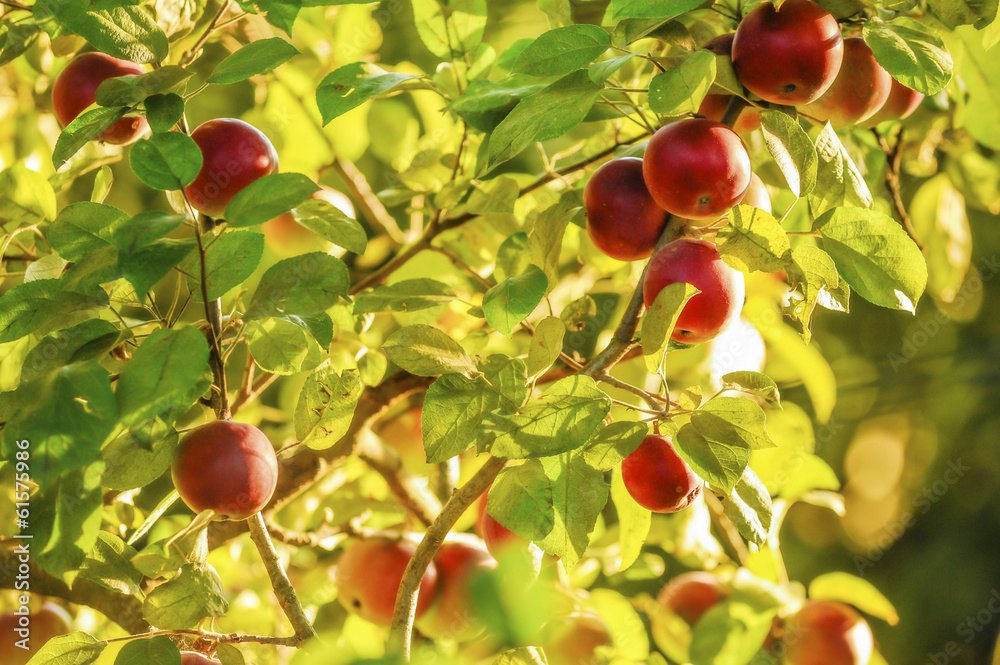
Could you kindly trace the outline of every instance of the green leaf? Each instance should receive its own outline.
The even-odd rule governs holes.
[[[145,184],[152,188],[165,191],[182,189],[193,182],[202,168],[203,160],[201,151],[192,138],[180,132],[163,132],[146,139],[140,139],[132,148],[129,155],[130,165],[136,176]]]
[[[822,235],[824,248],[833,259],[843,279],[860,295],[871,302],[884,307],[914,312],[917,303],[927,284],[927,267],[923,255],[899,224],[885,214],[858,208],[837,208],[826,213],[817,219],[814,226]]]
[[[127,107],[113,108],[97,107],[82,113],[66,126],[58,138],[53,151],[52,164],[57,169],[63,165],[85,145],[90,141],[95,139],[129,112]]]
[[[193,251],[196,251],[195,239],[186,239],[180,240],[164,238],[131,251],[120,250],[118,254],[118,265],[122,276],[132,284],[137,294],[144,298],[149,291],[164,278]]]
[[[60,367],[102,357],[117,344],[119,337],[119,329],[109,322],[98,319],[91,319],[69,328],[51,333],[42,338],[36,346],[29,351],[23,362],[20,378],[21,382],[32,381],[41,377],[49,371]]]
[[[0,66],[8,64],[27,51],[37,39],[41,31],[37,25],[21,24],[5,24],[0,25]]]
[[[354,297],[354,314],[381,312],[412,312],[442,305],[455,300],[456,296],[452,286],[436,280],[425,278],[400,281],[390,285],[383,285]]]
[[[547,294],[559,284],[559,259],[561,252],[564,234],[568,224],[583,217],[584,211],[579,198],[579,193],[570,191],[563,194],[558,202],[542,211],[536,220],[529,236],[531,247],[532,262],[542,268],[548,281]]]
[[[818,158],[816,148],[805,131],[793,117],[780,111],[765,109],[760,112],[762,131],[767,148],[785,179],[792,194],[798,197],[804,196],[814,190],[817,180]]]
[[[772,378],[762,373],[751,371],[739,371],[728,373],[722,376],[720,382],[723,390],[736,390],[758,396],[780,405],[780,394],[776,383]]]
[[[759,450],[776,447],[765,428],[766,417],[760,406],[752,399],[722,396],[712,399],[703,405],[691,418],[691,425],[703,436],[713,441],[729,442],[738,441],[753,450]]]
[[[63,319],[71,313],[108,307],[109,302],[107,294],[99,288],[87,289],[83,292],[65,291],[58,279],[42,279],[20,284],[6,291],[0,298],[0,343],[13,341]]]
[[[19,225],[26,223],[31,224],[44,219],[55,219],[57,211],[55,193],[52,186],[45,176],[28,168],[22,164],[16,164],[0,172],[0,217],[3,221],[2,226],[12,223]]]
[[[215,655],[223,665],[247,665],[241,652],[235,646],[228,644],[219,644]]]
[[[745,273],[760,271],[773,273],[786,268],[791,262],[791,247],[786,233],[777,220],[768,212],[745,205],[739,205],[730,211],[728,224],[718,231],[717,244],[720,257],[731,267]]]
[[[908,208],[914,231],[922,243],[928,271],[927,292],[937,300],[950,303],[959,298],[969,273],[972,251],[972,232],[970,227],[965,199],[956,188],[947,174],[939,173],[921,184],[910,201]]]
[[[440,330],[428,325],[418,324],[404,327],[396,331],[385,340],[382,349],[391,361],[406,371],[419,376],[433,376],[445,374],[461,374],[469,378],[475,378],[481,374],[472,359],[457,342]]]
[[[280,261],[266,271],[260,281],[247,313],[247,319],[259,319],[275,316],[295,315],[302,316],[323,312],[332,306],[342,297],[346,297],[349,284],[348,269],[341,260],[321,252],[313,252]]]
[[[690,648],[690,665],[745,665],[752,662],[759,651],[771,628],[776,612],[776,608],[763,609],[737,600],[726,599],[711,607],[694,626]]]
[[[470,214],[485,215],[497,213],[513,213],[520,191],[517,181],[509,177],[500,177],[483,182],[475,182],[468,201],[451,213],[452,216],[458,216],[462,214]]]
[[[953,28],[964,25],[971,25],[979,31],[989,26],[997,17],[997,3],[989,0],[984,2],[973,0],[928,0],[928,6],[947,28]]]
[[[488,152],[488,168],[492,168],[512,158],[536,142],[557,138],[580,124],[598,99],[601,87],[594,84],[585,70],[579,70],[565,76],[538,92],[522,100],[496,128],[490,136]]]
[[[181,656],[178,648],[167,636],[157,636],[145,639],[135,639],[128,642],[123,646],[116,657],[114,665],[182,665]]]
[[[173,231],[188,218],[183,215],[170,214],[160,211],[146,211],[120,223],[114,223],[110,234],[112,244],[118,248],[125,256],[130,255],[164,237]]]
[[[479,446],[495,456],[513,459],[556,455],[584,446],[610,411],[611,401],[588,376],[572,376],[547,385],[543,392],[515,414],[492,412],[485,418],[479,434]]]
[[[185,107],[183,98],[179,95],[173,93],[153,95],[145,100],[146,118],[154,134],[167,132],[173,129],[182,118]]]
[[[158,417],[153,419],[139,422],[102,448],[101,452],[106,468],[101,480],[102,485],[114,490],[126,491],[146,486],[160,477],[168,468],[174,459],[180,437],[176,430]],[[203,377],[185,400],[177,400],[178,404],[191,404],[207,389],[209,381]]]
[[[699,50],[686,55],[680,64],[654,76],[649,85],[648,99],[650,108],[659,115],[674,116],[697,112],[701,103],[715,79],[716,73],[716,56],[709,51]]]
[[[555,522],[555,515],[553,507],[552,487],[540,460],[533,459],[519,465],[507,467],[500,472],[489,491],[487,503],[487,510],[492,517],[519,536],[530,541],[541,540],[551,533]]]
[[[926,95],[932,95],[942,90],[951,80],[953,72],[952,57],[940,36],[924,27],[919,21],[906,17],[899,17],[886,23],[874,17],[865,23],[862,33],[866,44],[870,47],[878,63],[900,83]]]
[[[744,539],[759,546],[763,545],[767,539],[772,518],[770,497],[767,490],[749,465],[744,471],[733,492],[722,501],[725,515],[736,528]]]
[[[121,373],[117,385],[116,394],[121,420],[125,424],[135,424],[153,417],[173,408],[182,400],[189,399],[191,389],[195,386],[208,365],[209,349],[207,340],[195,327],[189,326],[176,329],[160,329],[153,332],[139,347]]]
[[[304,203],[311,195],[319,190],[318,186],[306,176],[295,173],[276,173],[259,178],[236,194],[225,208],[225,219],[230,227],[243,227],[264,223]]]
[[[848,312],[849,308],[850,287],[839,275],[835,262],[826,252],[812,245],[801,244],[792,249],[792,263],[786,268],[789,286],[796,288],[803,294],[801,298],[794,294],[789,297],[789,305],[786,311],[798,325],[805,341],[809,341],[811,334],[810,326],[813,312],[817,304],[834,311]]]
[[[117,536],[100,530],[94,547],[84,561],[80,571],[80,575],[108,589],[128,595],[133,595],[139,592],[143,576],[130,561],[136,555],[137,551]]]
[[[545,294],[548,282],[546,276],[537,266],[531,265],[524,274],[517,277],[509,277],[487,291],[483,299],[483,309],[488,323],[504,335],[509,338],[520,323],[538,306]]]
[[[169,45],[166,35],[156,22],[149,8],[142,6],[119,6],[108,9],[87,10],[87,4],[69,0],[39,0],[34,7],[36,14],[44,10],[51,14],[72,33],[81,36],[97,49],[115,57],[137,63],[148,63],[159,62],[167,58]]]
[[[808,597],[814,600],[822,600],[837,601],[851,604],[866,613],[884,620],[891,625],[896,625],[899,621],[899,616],[893,605],[871,582],[845,572],[833,572],[820,575],[809,584]]]
[[[78,570],[93,547],[101,525],[102,499],[102,489],[100,483],[103,462],[98,461],[84,468],[75,469],[59,476],[58,481],[42,480],[37,473],[41,461],[33,456],[31,470],[32,480],[39,483],[41,489],[31,498],[31,525],[29,531],[32,535],[32,558],[50,575],[61,577]],[[31,439],[33,453],[35,441],[21,428],[19,435]],[[71,438],[66,441],[72,445],[79,442]]]
[[[102,204],[85,201],[71,204],[62,209],[54,221],[49,227],[46,237],[54,249],[65,261],[76,262],[82,261],[90,255],[113,244],[113,237],[117,230],[126,224],[129,219],[128,215],[117,208]]]
[[[480,368],[486,379],[502,398],[508,401],[503,406],[509,410],[515,410],[524,404],[528,396],[526,367],[524,361],[518,358],[514,358],[501,354],[492,354],[484,362],[480,363]]]
[[[253,274],[261,261],[264,249],[264,234],[251,231],[233,231],[224,233],[213,240],[205,251],[205,268],[207,296],[208,300],[215,300],[242,283]],[[202,278],[201,263],[197,254],[193,254],[183,263],[182,268],[195,279],[188,278],[188,286],[192,293],[192,298],[197,302],[203,302],[200,282]]]
[[[220,617],[225,615],[229,607],[220,578],[214,568],[207,564],[185,564],[178,575],[169,581],[154,588],[146,597],[143,604],[143,616],[151,624],[163,630],[194,628],[202,619]]]
[[[638,559],[649,532],[652,522],[652,513],[638,504],[630,495],[625,485],[620,470],[613,473],[610,492],[618,518],[618,539],[621,550],[620,557],[619,571],[623,571],[632,566]]]
[[[294,415],[295,434],[298,441],[314,449],[325,449],[336,443],[349,429],[362,389],[362,384],[357,370],[345,370],[339,374],[328,364],[324,364],[312,373],[306,382],[299,396]]]
[[[648,426],[644,423],[620,421],[610,424],[598,430],[581,450],[584,460],[591,466],[601,471],[609,471],[618,467],[625,458],[637,449],[648,432]]]
[[[590,536],[607,501],[609,493],[609,484],[605,482],[603,473],[587,465],[581,455],[571,453],[542,459],[541,462],[552,487],[552,494],[555,519],[552,531],[536,544],[545,552],[559,557],[568,570],[572,569],[584,554],[590,542]]]
[[[359,255],[364,254],[368,241],[366,232],[360,223],[327,201],[310,198],[295,207],[292,212],[295,220],[301,225],[315,234],[335,244]]]
[[[680,428],[673,440],[677,452],[699,477],[728,493],[732,492],[749,462],[749,448],[743,440],[710,440],[689,423]]]
[[[634,57],[638,55],[635,51],[626,53],[591,65],[588,70],[589,75],[592,81],[596,84],[602,84],[610,77],[616,73]]]
[[[95,92],[95,102],[101,106],[110,108],[119,107],[132,107],[144,102],[148,98],[154,95],[183,92],[184,88],[183,84],[194,73],[175,65],[167,65],[144,74],[109,78],[100,83]]]
[[[659,373],[664,361],[671,335],[681,312],[689,300],[700,291],[692,285],[685,283],[674,283],[663,288],[643,317],[641,345],[647,370],[653,373]]]
[[[816,185],[809,194],[809,202],[814,217],[818,217],[832,208],[843,206],[871,208],[873,204],[872,195],[862,175],[852,160],[832,126],[828,122],[817,138],[815,145],[818,157],[817,178]]]
[[[612,0],[609,7],[610,16],[613,21],[619,21],[623,19],[655,19],[663,21],[682,15],[704,4],[705,0],[679,0],[665,6],[662,0]]]
[[[482,40],[487,20],[487,0],[413,0],[412,4],[416,28],[420,39],[432,54],[445,59],[458,58],[475,50]]]
[[[266,371],[283,375],[289,375],[314,369],[320,365],[323,359],[323,352],[311,331],[308,322],[300,316],[289,315],[282,317],[272,317],[251,321],[247,328],[249,349],[257,365]]]
[[[558,359],[563,347],[563,341],[566,331],[566,327],[564,323],[559,317],[547,316],[538,323],[529,346],[526,366],[528,375],[533,377],[539,375],[549,367]]]
[[[212,73],[206,80],[209,84],[230,84],[245,80],[252,76],[267,73],[299,54],[298,50],[287,41],[279,37],[275,37],[251,42],[233,53],[216,66]]]
[[[421,413],[421,429],[428,463],[442,462],[466,451],[474,442],[486,414],[499,407],[500,397],[483,378],[473,380],[457,374],[445,374],[432,383],[426,394]]]
[[[322,116],[324,126],[336,118],[370,100],[393,89],[404,81],[418,77],[414,75],[390,73],[362,62],[356,62],[342,67],[324,77],[316,90],[316,101]],[[367,75],[373,69],[376,73]]]
[[[562,76],[587,65],[595,60],[611,46],[611,40],[606,30],[594,25],[581,24],[562,27],[547,31],[538,37],[522,51],[514,66],[513,72],[537,76]]]
[[[38,652],[34,654],[29,662],[33,665],[90,665],[98,660],[109,642],[97,639],[81,630],[67,634],[54,637],[45,643]]]

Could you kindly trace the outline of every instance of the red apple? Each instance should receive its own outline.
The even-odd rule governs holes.
[[[78,56],[69,63],[56,78],[52,91],[52,101],[55,114],[62,125],[67,126],[88,107],[94,104],[96,90],[104,80],[117,77],[145,74],[144,68],[134,63],[118,59],[100,52],[90,52]],[[98,136],[97,140],[116,145],[123,145],[136,141],[148,126],[146,119],[139,117],[126,117],[119,120]]]
[[[220,661],[209,658],[199,653],[187,651],[181,651],[181,665],[220,665]]]
[[[698,114],[720,123],[733,96],[724,94],[707,94],[698,109]],[[740,135],[746,134],[760,127],[760,112],[752,107],[744,107],[733,126],[733,130]]]
[[[328,241],[319,237],[296,221],[293,214],[289,211],[267,222],[262,226],[262,230],[269,245],[280,255],[288,257],[314,251],[326,251],[334,245]],[[348,217],[355,219],[356,213],[352,202],[346,195],[332,188],[320,185],[320,189],[312,194],[311,198],[328,202]]]
[[[703,483],[677,453],[668,437],[654,434],[646,436],[637,449],[623,460],[621,467],[623,481],[630,495],[642,506],[651,511],[659,513],[673,513],[688,507],[700,493]]]
[[[785,649],[783,664],[788,665],[866,665],[871,657],[874,645],[873,633],[867,623],[853,608],[838,602],[820,601],[809,601],[785,623],[782,639]]]
[[[339,591],[340,601],[344,607],[372,623],[388,626],[391,622],[397,595],[406,567],[413,556],[416,547],[411,541],[374,539],[355,542],[349,545],[337,563],[335,578]],[[438,583],[438,572],[433,561],[425,572],[420,584],[417,605],[417,617],[422,616],[434,601]]]
[[[226,421],[214,421],[190,431],[181,441],[172,467],[173,481],[182,499],[195,512],[212,509],[220,519],[243,520],[258,512],[266,506],[275,491],[278,475],[278,463],[272,444],[260,430],[250,425]]]
[[[475,576],[484,571],[496,568],[497,562],[484,548],[461,542],[445,542],[434,559],[438,574],[437,600],[421,620],[419,627],[421,632],[435,639],[445,637],[458,641],[465,641],[474,638],[482,629],[481,621],[474,611],[474,601],[472,595],[472,583]]]
[[[649,265],[644,284],[644,299],[647,307],[651,307],[660,291],[669,284],[688,283],[701,291],[690,298],[679,315],[672,337],[676,341],[690,344],[704,342],[714,338],[732,322],[742,309],[745,292],[744,275],[728,266],[720,257],[715,245],[707,241],[688,238],[681,238],[668,244],[654,256]]]
[[[568,616],[554,619],[546,624],[543,629],[543,647],[549,665],[589,665],[597,661],[594,654],[597,648],[603,646],[611,646],[613,642],[611,634],[605,622],[595,615],[587,613],[576,613]]]
[[[833,84],[822,96],[810,103],[800,107],[803,113],[821,121],[828,121],[837,129],[858,124],[875,114],[887,101],[892,84],[892,78],[876,61],[871,50],[860,36],[845,39],[843,64]]]
[[[681,574],[671,579],[659,594],[659,602],[679,616],[692,626],[712,607],[725,597],[726,593],[718,578],[710,573],[699,571],[694,571]]]
[[[4,665],[25,665],[50,639],[71,632],[72,619],[63,607],[47,601],[35,612],[22,616],[9,612],[0,615],[0,662]],[[27,639],[28,650],[18,647],[15,643],[25,639],[25,635],[15,632],[15,629],[28,630]]]
[[[804,104],[816,99],[830,87],[839,72],[844,55],[843,42],[839,25],[834,17],[819,5],[807,0],[785,0],[777,10],[771,2],[764,2],[746,15],[738,26],[732,47],[733,67],[740,81],[746,88],[766,101],[786,105]]]
[[[201,124],[190,135],[200,149],[203,157],[203,166],[196,179],[183,190],[194,208],[200,212],[211,217],[221,217],[231,199],[248,185],[260,178],[278,172],[278,156],[270,140],[260,131],[244,121],[229,118],[211,120]]]
[[[762,180],[755,173],[751,173],[751,183],[746,193],[738,204],[744,205],[748,205],[765,211],[769,213],[773,212],[769,194]],[[718,218],[710,220],[685,220],[686,226],[697,227],[705,227],[720,224],[728,219],[728,215],[723,215]]]
[[[587,230],[595,245],[603,252],[611,257],[625,261],[644,259],[651,255],[664,229],[668,215],[652,198],[643,179],[643,160],[632,156],[608,161],[598,169],[589,180],[584,191],[584,202],[587,214]]]
[[[924,98],[924,94],[916,91],[892,79],[891,88],[887,100],[878,111],[863,123],[866,127],[872,127],[882,122],[890,120],[903,120],[914,112]]]
[[[717,122],[702,118],[690,118],[669,124],[659,129],[648,144],[643,161],[643,177],[652,197],[662,208],[677,216],[692,219],[709,219],[717,217],[736,205],[745,193],[750,183],[751,165],[747,150],[739,136],[728,127]]]

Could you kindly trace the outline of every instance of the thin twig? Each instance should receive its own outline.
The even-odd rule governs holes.
[[[404,465],[398,453],[368,431],[362,431],[354,453],[385,479],[390,489],[407,509],[425,525],[430,525],[441,511],[441,504],[437,497],[424,486],[420,482]]]
[[[301,646],[303,641],[299,636],[285,637],[261,636],[257,635],[232,633],[219,633],[211,631],[188,629],[174,629],[170,630],[156,630],[138,634],[108,639],[107,642],[111,643],[158,636],[174,635],[183,636],[190,636],[218,644],[257,643],[261,644],[297,648]]]
[[[184,55],[181,66],[186,66],[192,63],[199,52],[204,46],[217,27],[222,17],[228,9],[232,0],[224,0],[219,10],[197,42]]]
[[[399,227],[396,221],[378,198],[372,189],[367,179],[354,163],[348,160],[335,156],[331,166],[339,174],[369,222],[377,229],[382,229],[397,244],[402,245],[406,240],[405,234]]]
[[[316,637],[316,632],[309,620],[285,571],[269,534],[262,514],[258,512],[248,519],[251,538],[257,547],[272,584],[273,591],[283,611],[293,627],[295,634],[300,640],[304,640]]]
[[[903,143],[903,131],[901,127],[897,135],[895,145],[890,147],[886,139],[878,129],[873,127],[872,131],[885,155],[887,162],[887,168],[885,176],[885,184],[892,200],[895,211],[903,228],[920,250],[925,250],[918,238],[909,215],[902,198],[900,179],[900,171],[902,155],[901,150]]]

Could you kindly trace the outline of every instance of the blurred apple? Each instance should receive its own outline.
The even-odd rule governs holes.
[[[613,642],[609,628],[597,615],[585,613],[575,613],[570,615],[554,619],[543,627],[543,646],[549,665],[588,665],[598,660],[594,653],[598,647],[611,646]]]
[[[457,641],[466,641],[474,638],[481,632],[483,625],[473,609],[472,582],[477,574],[485,570],[496,568],[497,562],[484,547],[462,542],[446,542],[440,548],[434,561],[438,571],[437,600],[417,626],[421,632],[435,639],[445,638]]]
[[[333,244],[315,234],[294,220],[293,212],[289,211],[265,223],[262,228],[267,245],[277,254],[285,258],[315,251],[329,251]],[[328,202],[350,218],[356,218],[355,209],[350,199],[344,193],[320,184],[321,189],[314,193],[311,198]]]

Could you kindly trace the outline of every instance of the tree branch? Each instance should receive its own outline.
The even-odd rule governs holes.
[[[406,469],[398,453],[369,432],[360,436],[354,453],[385,479],[391,491],[398,497],[405,507],[425,525],[430,525],[441,511],[441,504],[435,495],[422,485],[416,476]]]
[[[401,245],[406,239],[404,232],[400,229],[396,221],[386,209],[373,191],[365,176],[353,162],[335,156],[331,166],[342,178],[367,219],[377,229],[383,229],[392,240]]]
[[[309,620],[285,571],[268,532],[263,517],[259,511],[248,519],[251,538],[257,547],[272,584],[273,590],[281,608],[292,625],[297,638],[304,640],[316,637],[316,632]]]
[[[903,128],[899,130],[895,145],[891,148],[886,139],[876,128],[871,128],[873,133],[886,156],[887,166],[885,177],[885,184],[890,196],[897,216],[904,229],[920,250],[925,250],[917,236],[910,217],[903,202],[902,197],[900,179],[901,155]]]

